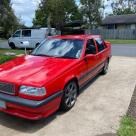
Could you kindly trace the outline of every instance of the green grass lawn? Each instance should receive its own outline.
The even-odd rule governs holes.
[[[107,39],[105,40],[111,42],[111,44],[136,44],[136,40],[117,40],[119,39],[114,40],[110,39]]]
[[[13,59],[17,57],[16,56],[12,56],[0,55],[0,64],[4,63],[5,62]]]
[[[0,48],[0,54],[2,54],[8,52],[12,53],[16,53],[16,55],[23,54],[24,54],[24,50],[16,50],[8,49],[4,49]]]
[[[1,49],[0,47],[0,64],[4,63],[5,62],[13,59],[16,58],[16,55],[24,54],[24,50],[19,50],[5,49]],[[8,56],[4,54],[8,52],[9,53],[14,53],[16,54],[12,56]]]
[[[120,127],[117,133],[118,136],[136,136],[136,122],[131,118],[132,117],[124,116],[121,121]]]

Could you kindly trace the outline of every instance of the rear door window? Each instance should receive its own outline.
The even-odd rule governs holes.
[[[100,38],[95,38],[98,48],[98,52],[99,52],[103,51],[106,47],[104,41]]]
[[[31,30],[22,30],[22,37],[31,37]]]

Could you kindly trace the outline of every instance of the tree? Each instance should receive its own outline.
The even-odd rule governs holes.
[[[69,21],[75,20],[82,19],[82,17],[74,0],[42,0],[42,1],[39,6],[39,7],[36,12],[35,14],[35,18],[33,20],[33,24],[35,25],[39,25],[44,27],[46,26],[50,26],[51,24],[51,26],[56,28],[60,30],[64,25],[67,22],[71,22]]]
[[[0,19],[1,17],[0,22],[0,26],[3,30],[3,36],[4,38],[8,38],[11,33],[19,26],[19,21],[15,15],[12,9],[10,2],[10,0],[0,0]]]
[[[104,7],[103,5],[104,1],[102,0],[80,0],[81,4],[81,10],[84,17],[84,18],[88,24],[89,28],[92,28],[98,26],[101,22],[101,21],[103,14],[102,15]]]
[[[113,14],[116,15],[131,14],[136,14],[136,0],[116,0],[114,1],[113,1],[111,5],[113,10]]]

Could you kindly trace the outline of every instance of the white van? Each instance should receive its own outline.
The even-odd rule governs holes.
[[[29,43],[29,47],[26,48],[34,48],[38,46],[40,42],[42,42],[47,36],[51,36],[56,35],[56,30],[55,28],[51,28],[51,33],[49,34],[48,28],[34,28],[32,29],[22,29],[18,30],[10,37],[8,41],[9,45],[12,49],[19,48],[25,48],[23,44],[21,44],[25,41],[28,41]]]

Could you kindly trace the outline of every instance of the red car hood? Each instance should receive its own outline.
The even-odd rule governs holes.
[[[13,60],[8,62],[1,65],[0,66],[0,81],[14,83],[20,85],[22,84],[27,85],[41,86],[43,85],[63,72],[71,66],[77,60],[73,59],[69,59],[55,58],[44,57],[34,56],[29,55],[27,56],[19,57]]]

